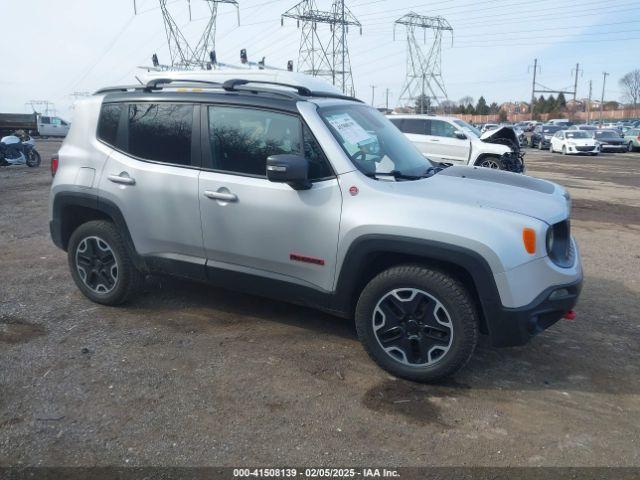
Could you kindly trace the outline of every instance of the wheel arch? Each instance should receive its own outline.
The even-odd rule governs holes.
[[[368,282],[379,273],[393,266],[410,263],[423,265],[443,271],[458,279],[468,290],[475,302],[480,320],[480,330],[484,333],[490,333],[490,327],[487,321],[496,305],[501,303],[491,268],[485,259],[478,253],[466,248],[435,241],[388,235],[367,235],[354,241],[345,256],[337,281],[334,309],[345,313],[345,315],[352,316],[360,294]]]
[[[51,236],[56,246],[66,251],[68,247],[69,240],[74,231],[81,225],[92,220],[104,220],[112,222],[123,236],[127,247],[137,268],[147,270],[142,257],[138,255],[134,245],[126,222],[122,213],[115,203],[95,195],[81,192],[62,192],[55,195],[53,200],[52,217],[50,224]]]

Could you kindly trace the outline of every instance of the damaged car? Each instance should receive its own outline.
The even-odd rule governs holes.
[[[471,165],[522,173],[524,172],[524,154],[521,149],[518,137],[512,128],[504,126],[482,132],[459,118],[428,115],[389,115],[389,119],[418,149],[426,158],[448,165]]]

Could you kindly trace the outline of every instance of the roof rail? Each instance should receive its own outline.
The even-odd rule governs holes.
[[[197,79],[187,79],[155,78],[142,85],[132,85],[107,87],[97,90],[95,94],[114,92],[121,92],[133,90],[149,92],[156,90],[161,90],[165,86],[176,83],[185,84],[208,85],[214,87],[218,87],[230,92],[234,91],[238,92],[241,91],[258,93],[259,92],[267,93],[285,96],[291,98],[297,98],[294,93],[276,89],[260,88],[252,88],[248,86],[245,88],[236,88],[251,84],[291,88],[296,91],[297,95],[305,97],[322,97],[349,100],[364,103],[361,99],[337,93],[318,91],[313,91],[304,86],[271,81],[240,79],[232,79],[228,80],[223,83],[213,81]]]
[[[223,83],[222,88],[227,91],[239,91],[236,87],[251,84],[271,85],[291,88],[297,91],[298,95],[309,97],[323,97],[341,99],[356,101],[363,103],[360,99],[346,95],[331,92],[313,91],[304,86],[272,81],[237,79],[230,79]],[[241,90],[251,90],[250,88]]]
[[[207,85],[216,86],[221,86],[220,82],[216,82],[207,80],[195,79],[182,79],[160,78],[150,80],[144,87],[144,90],[149,92],[153,90],[161,89],[163,84],[180,83],[203,84]]]
[[[299,95],[307,96],[311,96],[312,94],[311,90],[306,87],[297,85],[290,84],[271,81],[258,80],[236,79],[231,79],[223,82],[222,88],[227,91],[237,91],[236,86],[242,86],[248,84],[255,84],[270,85],[286,87],[291,88],[296,90]]]

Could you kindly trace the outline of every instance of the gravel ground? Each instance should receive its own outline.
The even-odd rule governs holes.
[[[165,278],[150,279],[142,296],[124,308],[101,307],[85,299],[71,282],[64,253],[53,246],[48,231],[49,156],[60,146],[55,140],[38,143],[44,162],[40,169],[0,166],[0,465],[196,465],[234,466],[295,465],[416,466],[425,465],[550,466],[640,466],[640,247],[640,154],[609,154],[598,157],[566,157],[528,150],[528,173],[567,185],[574,199],[573,229],[581,247],[586,277],[576,321],[562,321],[524,347],[494,350],[483,340],[469,365],[450,382],[436,387],[396,380],[375,366],[362,349],[349,322],[308,309]]]

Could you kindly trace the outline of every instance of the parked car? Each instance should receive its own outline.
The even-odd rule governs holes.
[[[571,121],[568,119],[551,119],[547,121],[548,124],[561,126],[567,128],[572,125]]]
[[[551,139],[556,132],[560,131],[563,127],[555,125],[549,125],[545,124],[543,125],[537,125],[534,129],[529,139],[528,143],[530,147],[534,148],[538,148],[540,150],[548,149],[550,144]]]
[[[581,154],[596,155],[599,153],[598,144],[590,132],[578,130],[560,130],[555,133],[552,138],[550,144],[550,153],[560,152],[564,155],[571,154]]]
[[[575,130],[594,131],[598,129],[593,125],[587,124],[586,124],[581,124],[577,125],[573,125],[568,128],[568,130]]]
[[[482,127],[481,129],[481,133],[483,133],[487,131],[492,130],[499,128],[500,125],[493,123],[485,123]]]
[[[628,144],[617,130],[596,130],[591,133],[598,144],[600,152],[609,151],[614,151],[623,152],[627,150]]]
[[[311,90],[302,74],[279,75],[273,85],[235,79],[222,82],[215,73],[188,72],[178,80],[158,79],[143,85],[106,88],[76,103],[74,123],[56,158],[50,197],[50,231],[55,244],[67,252],[71,276],[81,292],[90,300],[107,305],[120,305],[135,294],[147,273],[163,272],[311,306],[355,321],[357,333],[367,352],[381,367],[398,376],[417,381],[434,381],[456,372],[471,357],[480,331],[488,334],[495,345],[520,345],[564,316],[572,318],[583,278],[579,252],[570,232],[570,197],[558,184],[512,173],[465,166],[441,168],[427,159],[376,109],[338,92]]]
[[[627,151],[632,152],[632,151],[640,149],[640,128],[635,128],[630,130],[625,133],[624,140],[627,146]]]
[[[462,120],[452,117],[424,115],[392,115],[387,118],[402,132],[407,136],[423,155],[432,160],[446,164],[473,165],[522,173],[524,169],[523,154],[520,149],[519,141],[513,129],[505,127],[488,130],[483,133]]]

